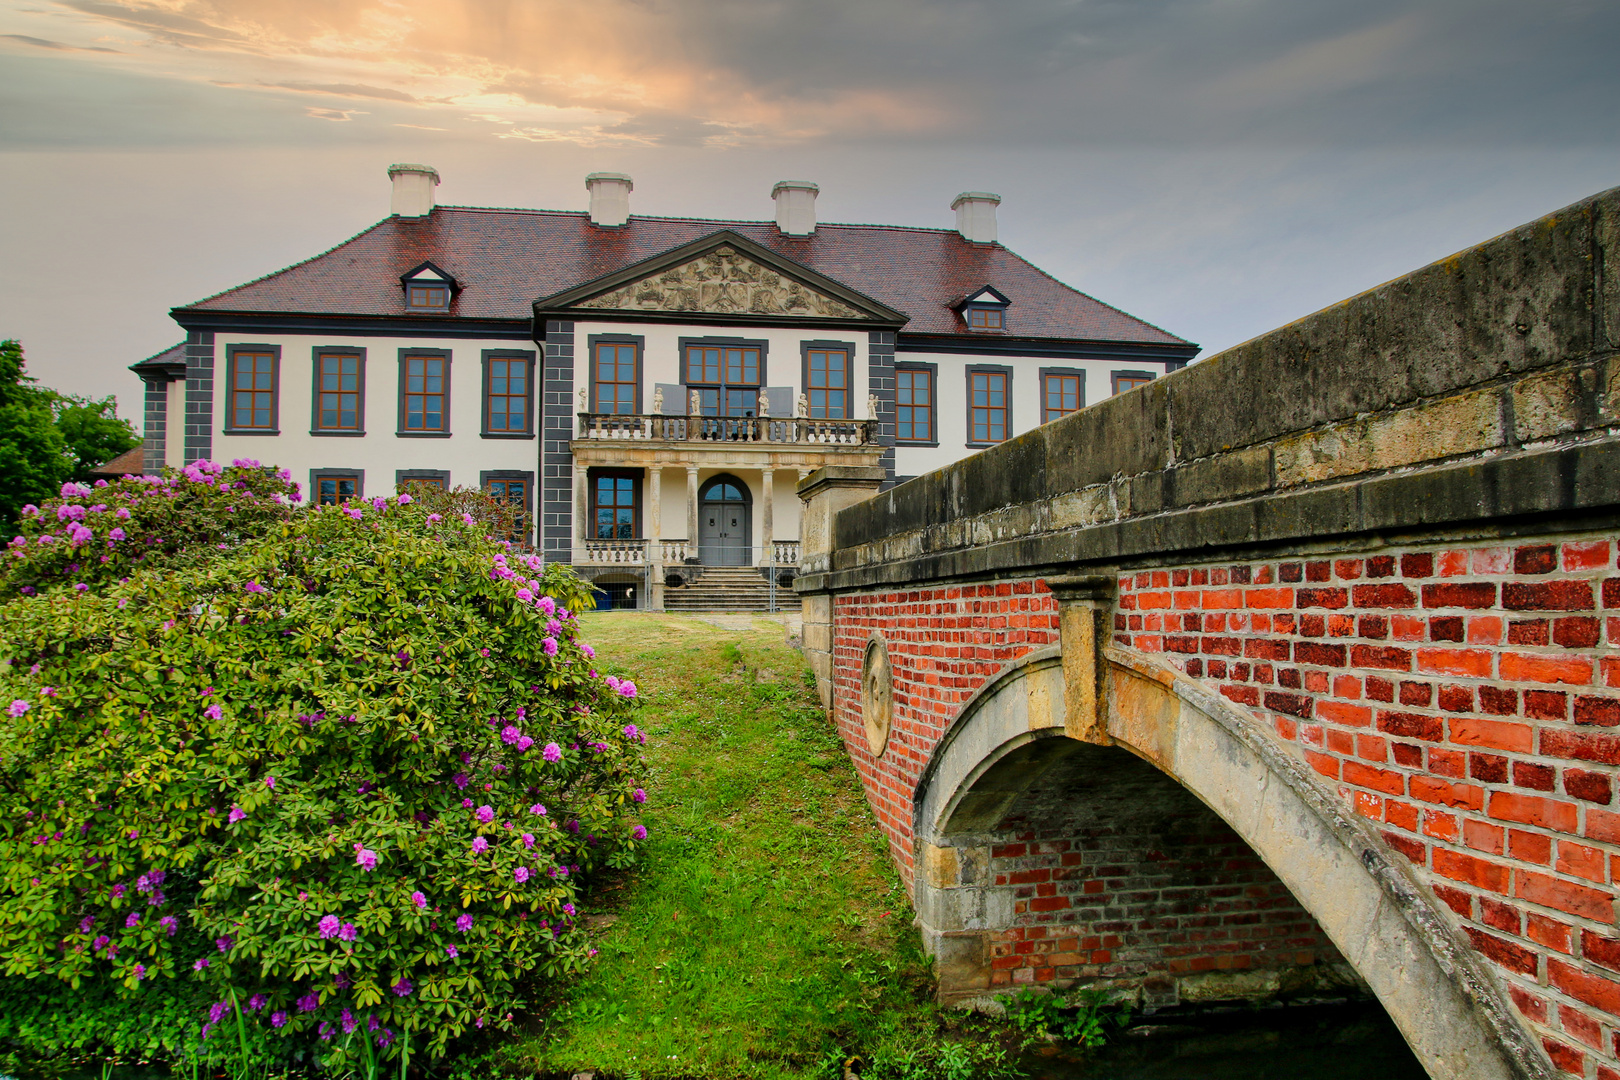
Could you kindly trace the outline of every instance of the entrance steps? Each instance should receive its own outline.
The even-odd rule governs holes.
[[[696,581],[678,588],[666,587],[664,591],[664,610],[672,612],[765,612],[769,610],[770,592],[768,582],[759,569],[752,567],[705,567]],[[778,585],[776,593],[777,610],[798,610],[801,601],[791,588]]]

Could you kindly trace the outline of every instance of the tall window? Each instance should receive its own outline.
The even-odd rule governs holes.
[[[808,416],[817,419],[845,419],[849,417],[850,364],[848,350],[811,348],[806,351],[806,387]]]
[[[317,356],[317,395],[315,427],[318,431],[358,432],[361,428],[361,371],[362,361],[360,355],[324,353]]]
[[[633,343],[597,342],[595,346],[594,373],[597,413],[633,414],[636,410],[638,380],[637,363],[637,346]]]
[[[685,382],[689,390],[698,392],[700,415],[711,416],[750,417],[757,415],[762,351],[757,346],[688,344],[686,348]]]
[[[515,543],[524,543],[528,536],[528,522],[527,511],[529,503],[530,479],[518,476],[502,476],[494,477],[485,475],[483,483],[485,493],[495,501],[517,509],[513,531],[505,538]]]
[[[359,476],[352,474],[327,473],[319,475],[315,478],[316,500],[318,505],[340,505],[356,497],[359,492]]]
[[[486,363],[486,429],[491,434],[519,434],[528,432],[529,416],[529,360],[521,358],[491,358]]]
[[[632,475],[603,473],[594,477],[591,486],[593,507],[594,537],[600,539],[630,539],[636,536],[636,513],[638,478]]]
[[[438,433],[447,431],[447,391],[446,380],[448,360],[441,356],[406,355],[403,364],[403,430],[407,433]]]
[[[270,431],[274,430],[276,421],[275,383],[276,369],[276,355],[269,351],[238,350],[231,353],[231,391],[229,425],[233,429]]]
[[[1083,406],[1082,375],[1065,373],[1043,373],[1042,422],[1048,422],[1079,410]]]
[[[970,443],[993,443],[1005,440],[1008,436],[1008,412],[1007,373],[997,371],[969,371],[969,421]]]
[[[896,437],[898,441],[935,442],[934,397],[934,373],[929,369],[896,368]]]

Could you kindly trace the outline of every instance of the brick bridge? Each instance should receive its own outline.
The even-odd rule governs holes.
[[[879,494],[872,470],[830,467],[805,479],[805,640],[819,683],[911,893],[945,1000],[971,999],[1015,986],[1107,983],[1150,1004],[1366,988],[1382,1002],[1434,1078],[1576,1076],[1620,1080],[1620,940],[1613,883],[1620,870],[1620,732],[1620,188],[937,472]]]

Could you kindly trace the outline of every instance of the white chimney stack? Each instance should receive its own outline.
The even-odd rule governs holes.
[[[816,227],[815,204],[820,187],[815,183],[806,181],[791,181],[784,180],[776,183],[771,191],[776,208],[776,221],[780,232],[785,236],[808,237],[814,233]]]
[[[963,192],[954,199],[951,206],[957,215],[957,228],[962,237],[970,242],[987,244],[996,242],[997,236],[996,209],[1002,199],[998,194],[984,192]]]
[[[626,223],[630,214],[629,197],[634,185],[630,176],[624,174],[608,172],[596,172],[586,176],[586,186],[590,196],[589,213],[591,224],[602,227],[619,227]]]
[[[391,214],[404,217],[421,217],[429,215],[435,206],[435,194],[434,189],[439,182],[439,175],[433,167],[424,164],[392,164],[387,171],[392,183]]]

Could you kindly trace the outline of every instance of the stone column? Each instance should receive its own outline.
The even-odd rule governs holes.
[[[574,492],[574,503],[573,550],[572,561],[576,564],[587,563],[585,539],[590,536],[588,470],[579,464],[573,468]]]
[[[651,610],[663,611],[664,607],[664,589],[661,508],[661,487],[662,469],[660,465],[649,466],[647,529],[647,562],[649,570],[649,587],[648,605]]]
[[[801,521],[801,561],[795,587],[803,599],[803,649],[816,677],[818,693],[830,715],[833,707],[832,659],[833,637],[833,592],[827,587],[826,576],[831,567],[834,518],[839,511],[875,495],[886,476],[884,468],[873,466],[833,466],[818,468],[798,484],[797,493],[804,505]]]
[[[1108,745],[1113,744],[1107,730],[1108,698],[1108,663],[1104,651],[1110,638],[1117,581],[1110,575],[1075,575],[1047,578],[1044,582],[1058,599],[1060,644],[1064,676],[1065,711],[1064,724],[1066,736],[1080,741]]]
[[[686,469],[687,475],[687,560],[694,563],[698,557],[698,518],[699,514],[698,497],[698,468],[694,465],[688,465]]]
[[[762,501],[761,524],[762,541],[759,565],[765,566],[770,565],[773,560],[772,544],[774,537],[774,470],[767,464],[762,473],[761,495]]]

